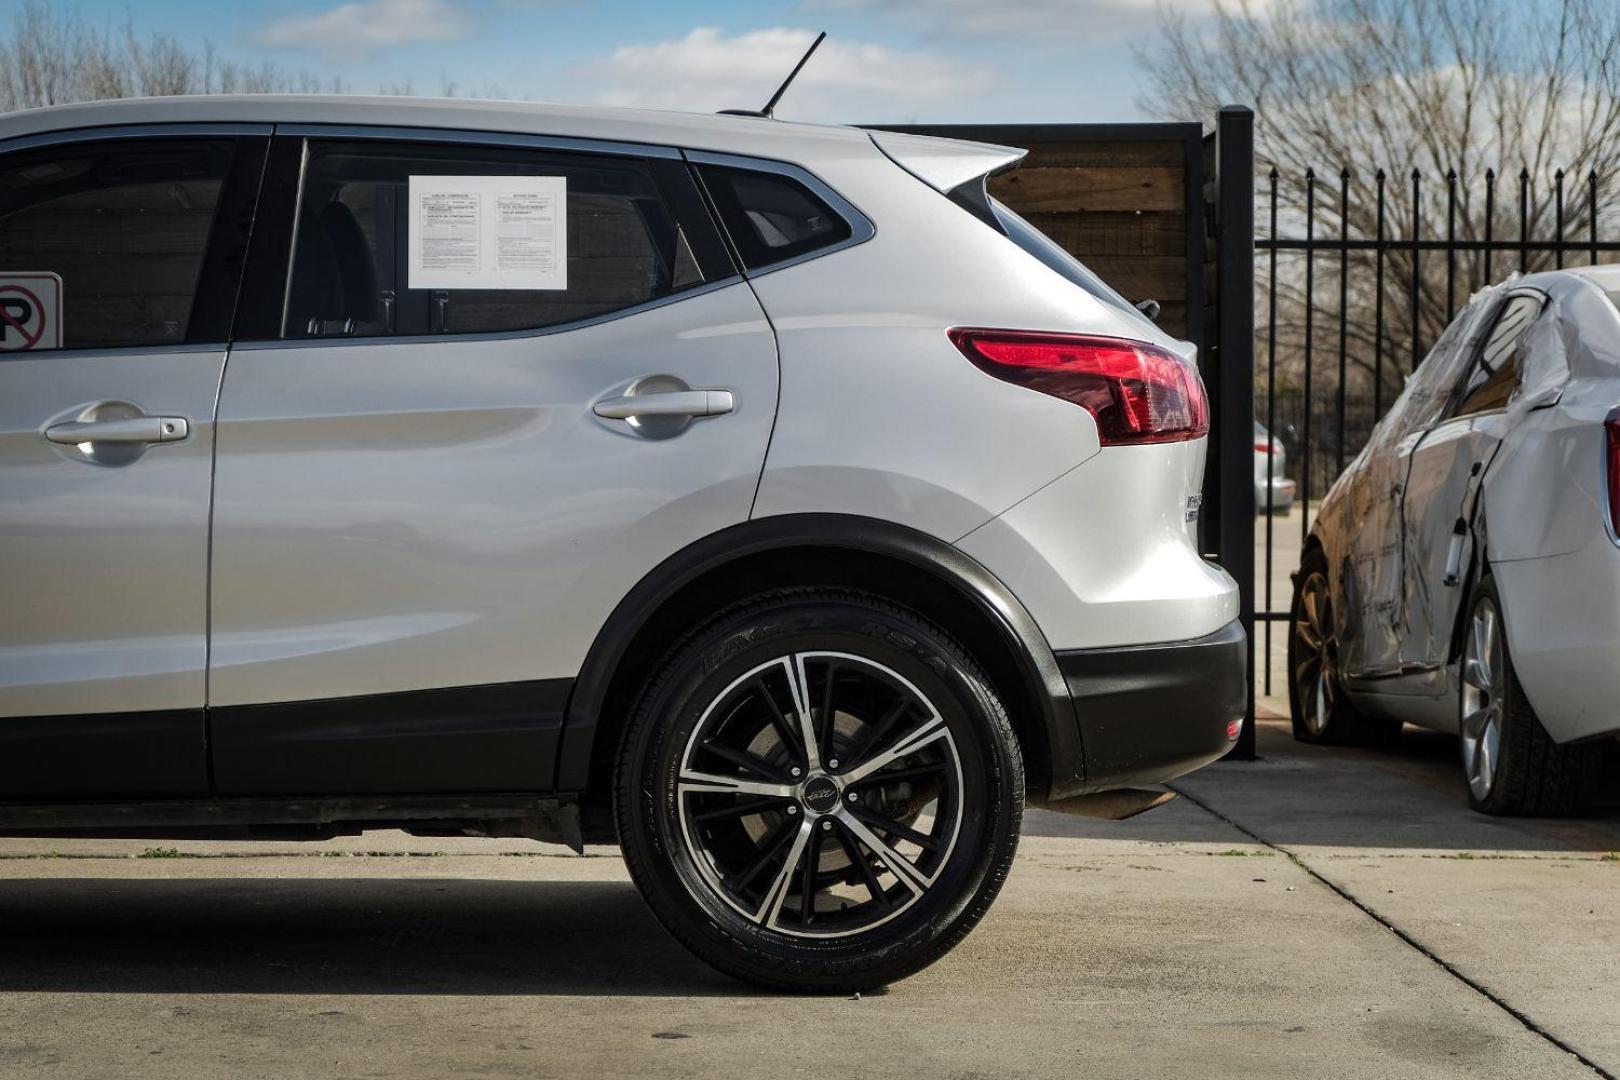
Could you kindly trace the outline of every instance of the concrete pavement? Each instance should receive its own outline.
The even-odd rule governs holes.
[[[1419,734],[1396,754],[1299,748],[1268,722],[1259,763],[1216,765],[1175,785],[1188,796],[1123,823],[1032,811],[1013,877],[987,921],[948,958],[917,977],[861,999],[797,999],[754,993],[692,961],[648,916],[611,848],[578,856],[524,842],[421,840],[383,833],[313,846],[0,839],[0,1073],[49,1077],[706,1077],[1588,1077],[1620,1074],[1620,892],[1620,816],[1577,822],[1498,822],[1469,814],[1451,777],[1450,742]]]

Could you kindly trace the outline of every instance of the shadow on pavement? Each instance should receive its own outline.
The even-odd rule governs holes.
[[[747,996],[750,991],[694,960],[659,927],[630,883],[455,879],[205,878],[148,880],[82,878],[12,879],[0,883],[0,991],[148,993]]]
[[[1391,750],[1308,746],[1294,741],[1287,721],[1262,717],[1257,730],[1260,759],[1253,762],[1219,762],[1171,782],[1171,787],[1187,796],[1123,821],[1098,820],[1033,809],[1025,815],[1025,836],[1179,844],[1253,845],[1255,836],[1282,846],[1324,846],[1375,850],[1494,851],[1568,855],[1620,851],[1620,807],[1612,795],[1581,816],[1556,819],[1505,818],[1477,814],[1468,806],[1455,737],[1407,726],[1398,746]],[[1620,779],[1620,769],[1610,769],[1611,789]]]

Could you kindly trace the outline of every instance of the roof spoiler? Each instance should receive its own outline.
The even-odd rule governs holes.
[[[983,143],[874,130],[869,133],[876,146],[899,166],[942,193],[947,193],[965,183],[1014,166],[1027,155],[1028,150]]]

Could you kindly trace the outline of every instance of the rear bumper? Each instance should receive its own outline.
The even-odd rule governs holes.
[[[1577,551],[1537,558],[1491,561],[1491,571],[1502,599],[1502,616],[1515,675],[1546,732],[1559,744],[1620,733],[1620,581],[1620,549],[1602,532]]]
[[[1071,697],[1079,726],[1084,763],[1084,792],[1163,782],[1199,768],[1223,755],[1235,740],[1247,707],[1247,639],[1241,623],[1234,621],[1211,634],[1190,640],[1148,645],[1058,652],[1055,657]]]
[[[1256,477],[1255,486],[1255,498],[1258,511],[1264,513],[1268,508],[1272,510],[1285,510],[1291,507],[1295,499],[1296,489],[1295,481],[1285,477],[1274,477],[1270,483],[1269,496],[1265,476]]]

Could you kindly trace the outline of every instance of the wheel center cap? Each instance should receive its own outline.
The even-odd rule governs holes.
[[[811,778],[801,787],[800,798],[807,810],[817,814],[825,814],[831,811],[839,804],[840,788],[836,781],[825,775],[819,775]]]

